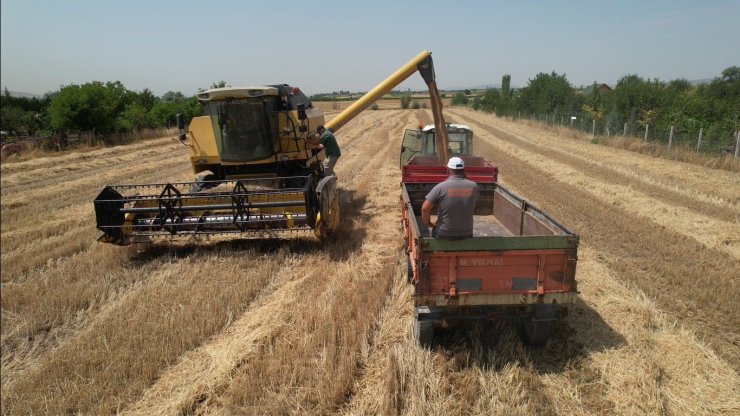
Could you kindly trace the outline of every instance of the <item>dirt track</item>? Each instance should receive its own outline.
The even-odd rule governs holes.
[[[137,256],[96,242],[91,200],[104,184],[186,180],[191,177],[184,147],[175,140],[165,139],[74,155],[2,165],[2,409],[4,413],[163,414],[615,414],[738,414],[740,410],[740,310],[736,301],[740,292],[740,175],[662,160],[591,144],[485,114],[454,108],[445,111],[449,121],[469,124],[476,133],[476,151],[500,166],[500,180],[582,236],[578,267],[580,300],[544,349],[525,348],[507,324],[473,324],[441,333],[433,351],[421,351],[410,338],[412,291],[405,283],[398,214],[398,152],[403,129],[417,126],[414,110],[365,111],[337,134],[343,154],[337,166],[343,213],[341,239],[323,246],[310,237],[291,236],[275,241],[214,241],[155,248]]]

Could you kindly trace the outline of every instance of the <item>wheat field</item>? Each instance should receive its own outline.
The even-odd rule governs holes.
[[[577,276],[580,297],[544,348],[525,347],[506,322],[471,323],[440,331],[433,349],[421,350],[411,337],[412,289],[406,283],[400,224],[398,155],[404,129],[416,127],[427,111],[382,109],[363,112],[336,134],[343,155],[337,165],[342,216],[338,238],[322,243],[309,235],[287,235],[272,240],[206,239],[155,245],[139,252],[96,242],[92,200],[105,184],[192,180],[186,148],[170,136],[129,145],[2,163],[1,190],[2,413],[9,415],[46,414],[213,415],[253,414],[410,415],[612,415],[740,415],[740,174],[592,144],[589,139],[460,108],[445,109],[446,121],[468,124],[475,132],[475,150],[500,168],[500,181],[581,236]]]

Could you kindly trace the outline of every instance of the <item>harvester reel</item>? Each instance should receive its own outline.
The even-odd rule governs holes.
[[[183,222],[182,201],[182,196],[178,189],[171,184],[168,183],[163,190],[158,199],[159,213],[156,221],[159,230],[164,229],[174,235],[177,233],[177,229],[176,225]],[[171,222],[168,224],[168,219]]]
[[[246,228],[242,221],[249,221],[249,212],[246,206],[249,202],[247,189],[241,181],[237,181],[235,186],[231,193],[232,206],[234,213],[232,222],[243,232]]]

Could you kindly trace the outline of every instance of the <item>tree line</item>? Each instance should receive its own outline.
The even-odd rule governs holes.
[[[106,82],[93,81],[80,85],[73,84],[61,87],[58,91],[48,93],[41,97],[13,97],[6,87],[0,97],[0,128],[12,136],[23,134],[34,136],[38,134],[51,135],[70,131],[91,132],[105,142],[115,133],[127,133],[146,128],[156,129],[174,127],[176,113],[183,113],[187,120],[202,113],[201,106],[195,96],[188,97],[179,92],[170,91],[159,97],[147,88],[139,92],[129,90],[120,81]]]
[[[460,92],[453,97],[453,104],[469,105],[474,109],[512,117],[531,117],[535,115],[544,119],[572,123],[571,116],[580,124],[585,121],[590,130],[593,121],[601,133],[621,134],[627,125],[633,134],[644,131],[648,125],[648,137],[655,137],[655,132],[666,132],[673,126],[675,131],[696,134],[701,130],[706,140],[716,148],[734,144],[734,136],[740,124],[738,117],[740,110],[740,67],[734,66],[721,71],[721,75],[708,82],[695,85],[684,79],[678,79],[667,82],[646,79],[633,74],[622,77],[613,88],[595,83],[588,87],[577,88],[570,84],[565,74],[552,73],[539,73],[522,88],[514,90],[510,87],[511,77],[504,74],[500,88],[486,90],[482,95],[470,99]]]
[[[573,117],[581,123],[595,123],[601,131],[614,134],[623,131],[624,126],[630,126],[633,133],[648,126],[653,136],[656,131],[666,131],[672,126],[679,132],[696,132],[702,130],[707,142],[717,147],[733,143],[733,136],[738,128],[738,114],[740,110],[740,67],[734,66],[721,71],[721,75],[708,82],[695,85],[684,79],[663,82],[657,79],[645,79],[633,74],[622,77],[613,89],[597,83],[585,88],[575,88],[567,79],[566,74],[550,73],[539,73],[522,88],[511,88],[511,75],[503,75],[501,87],[486,90],[482,95],[472,96],[468,90],[456,93],[452,100],[452,105],[470,105],[473,109],[495,113],[501,116],[530,117],[534,115],[554,120],[569,120]],[[202,113],[201,105],[194,96],[188,97],[179,92],[170,91],[159,97],[147,88],[139,92],[129,90],[120,81],[106,82],[93,81],[80,85],[70,84],[40,98],[12,97],[6,87],[0,98],[0,129],[16,135],[22,133],[33,136],[39,133],[48,135],[70,131],[91,132],[105,142],[113,133],[125,133],[147,128],[168,128],[174,126],[176,113],[183,113],[187,120]],[[224,81],[213,83],[212,88],[227,86]]]

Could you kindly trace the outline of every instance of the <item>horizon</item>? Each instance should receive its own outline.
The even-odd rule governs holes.
[[[222,79],[231,86],[286,83],[300,87],[308,96],[336,91],[367,91],[422,50],[432,51],[440,90],[464,90],[499,84],[504,73],[512,76],[512,87],[521,88],[539,73],[563,73],[574,87],[602,83],[612,86],[622,77],[635,74],[645,79],[698,81],[715,79],[725,68],[740,65],[740,55],[731,52],[740,42],[740,3],[724,0],[697,3],[692,1],[626,1],[615,4],[593,4],[584,0],[555,5],[541,0],[524,4],[459,2],[453,10],[444,1],[411,1],[397,4],[382,0],[369,4],[348,4],[332,0],[314,6],[291,0],[279,4],[246,3],[230,0],[222,2],[219,9],[190,0],[178,2],[154,1],[141,5],[97,2],[91,0],[63,3],[47,0],[2,0],[1,7],[0,85],[10,91],[43,96],[64,86],[95,81],[108,82],[119,81],[130,91],[149,89],[158,97],[171,90],[189,95]],[[425,90],[421,77],[413,75],[394,89]]]
[[[442,92],[454,92],[467,90],[476,91],[483,91],[489,89],[495,89],[500,88],[501,84],[492,84],[479,86],[443,89],[438,90]],[[38,94],[21,91],[15,91],[7,89],[10,95],[14,97],[37,98],[43,98],[46,94],[51,94],[59,90],[49,91],[43,94]],[[719,77],[708,78],[693,80],[686,80],[693,86],[704,84],[711,82]],[[322,95],[333,95],[331,94],[342,95],[340,90],[330,92],[317,92],[309,96]],[[575,85],[571,83],[571,86],[575,89],[586,88],[594,84],[582,85]],[[412,89],[408,91],[413,93],[426,92],[427,88],[426,87],[416,90]],[[350,95],[359,94],[365,94],[368,90],[363,91],[349,91]],[[597,85],[604,84],[613,89],[617,83],[611,84],[596,82]],[[524,88],[525,86],[511,85],[512,90]],[[392,89],[391,93],[404,92],[397,89]],[[674,80],[658,80],[666,83]],[[166,91],[169,92],[182,92],[180,91]],[[3,87],[3,93],[7,88]],[[156,96],[161,97],[161,95],[155,94]]]

